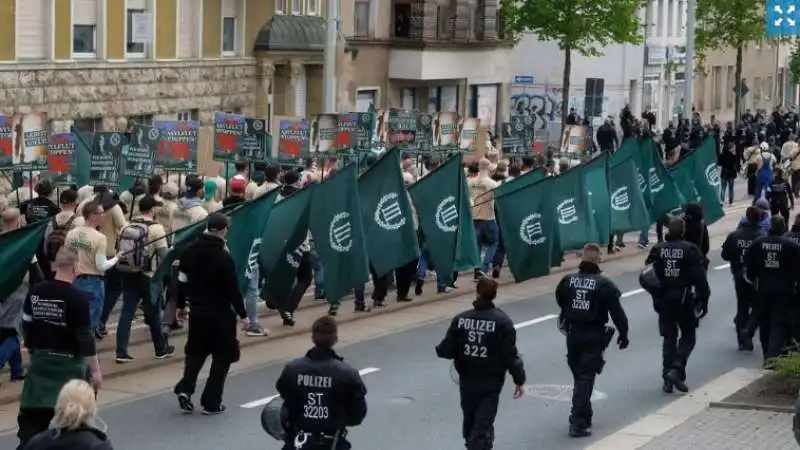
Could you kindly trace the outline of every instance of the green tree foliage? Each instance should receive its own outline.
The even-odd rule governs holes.
[[[696,17],[697,22],[695,43],[696,47],[696,54],[695,63],[699,70],[704,70],[703,63],[709,51],[730,48],[736,49],[735,79],[740,81],[742,77],[742,64],[744,47],[748,43],[764,39],[765,33],[765,27],[764,12],[767,0],[697,0]],[[739,121],[741,96],[737,95],[735,99],[735,121]]]
[[[791,53],[789,59],[788,64],[790,71],[791,79],[794,84],[800,84],[800,39],[796,39],[793,44]]]
[[[549,40],[557,42],[560,49],[565,52],[561,116],[566,117],[568,113],[571,61],[573,51],[585,56],[601,56],[603,47],[616,43],[626,43],[637,44],[643,41],[643,27],[639,19],[640,11],[646,4],[647,0],[502,0],[501,11],[506,31],[517,39],[522,33],[534,32],[540,40]],[[564,123],[562,119],[562,135]]]

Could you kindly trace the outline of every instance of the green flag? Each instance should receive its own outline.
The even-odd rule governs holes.
[[[542,168],[536,168],[523,175],[501,184],[495,190],[495,196],[507,195],[517,190],[522,189],[539,181],[546,177],[546,171]]]
[[[702,205],[704,210],[704,220],[706,224],[711,224],[722,218],[725,214],[720,199],[720,178],[719,169],[717,165],[717,156],[715,148],[715,140],[711,137],[707,137],[702,144],[685,159],[690,161],[683,162],[679,162],[675,165],[679,166],[691,162],[692,178],[693,184],[699,196],[699,201]]]
[[[86,132],[78,132],[73,129],[73,133],[75,136],[75,142],[76,164],[78,173],[75,182],[79,187],[88,184],[89,180],[91,160],[91,143],[94,142],[94,134]]]
[[[306,242],[308,235],[308,228],[313,191],[317,185],[310,185],[287,198],[279,200],[272,210],[264,230],[259,256],[259,260],[265,275],[267,292],[276,300],[286,299],[294,286],[297,272],[303,252],[308,250]]]
[[[499,228],[505,245],[509,267],[517,282],[549,274],[552,264],[554,242],[553,237],[556,233],[556,225],[554,215],[547,212],[552,210],[550,199],[555,178],[547,178],[505,195],[496,197],[496,210]]]
[[[369,268],[357,181],[357,166],[352,164],[334,174],[316,188],[312,198],[309,226],[314,240],[316,249],[325,268],[325,283],[328,300],[335,301],[347,294],[350,289],[363,285],[369,278]]]
[[[239,287],[242,295],[246,294],[248,284],[257,268],[259,253],[265,228],[267,224],[279,190],[275,189],[266,194],[242,204],[230,212],[229,216],[231,220],[226,237],[227,245],[234,262],[237,274]]]
[[[470,202],[469,191],[466,178],[461,170],[461,180],[462,188],[460,198],[458,239],[457,243],[455,265],[455,271],[459,271],[472,270],[482,265],[480,252],[477,246],[477,239],[472,217],[472,206]]]
[[[611,229],[613,233],[622,233],[643,230],[650,225],[649,213],[637,177],[636,168],[633,158],[619,162],[609,170],[610,211]]]
[[[581,248],[588,242],[598,242],[597,230],[588,193],[588,188],[584,175],[585,165],[580,165],[560,175],[555,179],[551,197],[556,215],[561,250],[571,250]]]
[[[43,220],[15,230],[0,234],[0,272],[0,301],[5,301],[20,285],[29,269],[37,248],[43,239],[49,220]]]
[[[609,242],[611,216],[610,199],[608,179],[608,155],[604,152],[599,156],[581,166],[587,192],[595,225],[596,234],[591,241],[601,245],[607,245]]]
[[[159,302],[164,285],[164,281],[170,274],[172,265],[179,260],[182,254],[191,243],[206,230],[207,219],[205,219],[174,231],[171,236],[172,244],[164,259],[159,261],[150,282],[151,302],[155,303]]]
[[[683,190],[685,185],[674,178],[670,171],[663,165],[657,148],[653,147],[644,155],[650,159],[651,163],[648,175],[648,187],[650,202],[648,205],[651,221],[657,221],[669,214],[682,207],[686,202]]]
[[[421,229],[424,236],[426,246],[429,251],[438,275],[443,283],[451,283],[454,269],[459,239],[458,231],[460,224],[461,197],[463,193],[462,177],[463,173],[461,166],[462,157],[460,152],[409,188],[409,192],[417,212]]]
[[[413,220],[411,205],[405,186],[400,166],[400,150],[396,148],[389,151],[374,165],[367,170],[358,180],[358,187],[364,231],[369,259],[378,277],[406,264],[419,256],[419,246]],[[393,249],[389,253],[386,249]]]

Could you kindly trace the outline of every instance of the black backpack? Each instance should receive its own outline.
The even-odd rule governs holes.
[[[46,254],[52,262],[55,258],[56,254],[65,243],[66,236],[72,227],[73,223],[78,216],[74,213],[64,224],[60,225],[58,224],[55,215],[51,221],[51,227],[52,229],[49,235],[45,238],[44,247]]]

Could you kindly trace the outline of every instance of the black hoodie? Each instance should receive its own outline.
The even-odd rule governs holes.
[[[707,256],[710,249],[709,242],[709,236],[707,227],[703,220],[703,211],[701,206],[697,204],[687,204],[684,217],[685,225],[685,230],[684,239],[696,245],[707,260]]]
[[[60,430],[50,429],[42,432],[33,437],[26,446],[24,450],[114,450],[105,433],[95,428],[83,426],[73,430],[65,429]]]

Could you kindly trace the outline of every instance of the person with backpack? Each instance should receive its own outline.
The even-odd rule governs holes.
[[[137,307],[141,300],[144,311],[145,321],[149,328],[157,359],[170,358],[174,353],[174,347],[168,344],[167,336],[163,333],[160,317],[160,303],[151,299],[150,284],[158,261],[164,260],[168,249],[164,227],[155,220],[154,211],[159,204],[153,196],[144,196],[139,202],[139,215],[134,217],[128,225],[122,230],[117,247],[120,253],[117,269],[120,273],[122,284],[122,306],[117,327],[116,344],[116,362],[121,364],[133,361],[133,357],[128,353],[131,325]]]
[[[19,208],[27,224],[32,224],[41,220],[46,220],[53,217],[58,214],[60,210],[57,204],[49,198],[53,195],[54,189],[52,184],[49,180],[43,179],[35,187],[36,197],[23,202],[20,204]],[[41,271],[48,276],[51,272],[50,259],[46,257],[43,242],[37,248],[36,254]]]
[[[67,233],[71,230],[84,224],[83,218],[76,211],[78,195],[76,190],[71,189],[67,189],[60,194],[59,200],[61,211],[52,218],[46,230],[44,240],[44,253],[49,262],[53,262],[58,251],[64,244]],[[52,279],[52,273],[45,273],[45,278]]]

